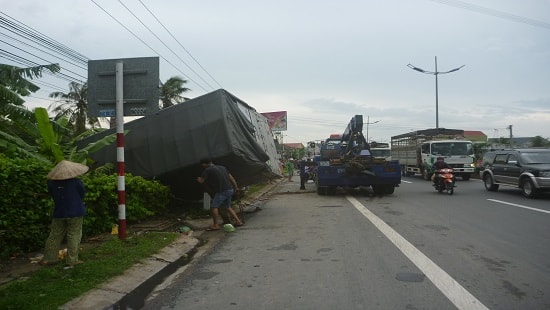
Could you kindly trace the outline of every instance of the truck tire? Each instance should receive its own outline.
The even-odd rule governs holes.
[[[467,173],[463,173],[465,174],[462,174],[462,180],[467,181],[470,179],[471,175],[472,174]]]
[[[381,196],[384,195],[385,191],[385,189],[383,185],[371,185],[373,191],[375,195]]]
[[[395,187],[394,185],[390,184],[391,185],[386,185],[385,188],[384,194],[389,195],[394,193]]]

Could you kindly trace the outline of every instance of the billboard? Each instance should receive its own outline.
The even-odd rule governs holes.
[[[287,129],[287,111],[279,111],[275,112],[271,112],[261,113],[263,116],[267,118],[269,127],[272,131],[286,131]]]

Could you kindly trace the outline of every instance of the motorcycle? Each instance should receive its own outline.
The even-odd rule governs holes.
[[[446,191],[449,195],[453,195],[455,184],[454,170],[449,168],[444,168],[435,171],[435,175],[433,187],[440,193]]]

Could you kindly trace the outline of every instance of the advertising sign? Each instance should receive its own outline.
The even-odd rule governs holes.
[[[271,112],[261,113],[263,116],[267,118],[269,127],[273,131],[286,131],[287,129],[287,111],[280,111],[276,112]]]

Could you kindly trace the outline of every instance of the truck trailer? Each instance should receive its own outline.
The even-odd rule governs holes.
[[[456,129],[435,128],[411,132],[391,137],[391,155],[393,160],[398,160],[403,176],[410,176],[416,174],[421,174],[425,180],[430,180],[433,173],[431,167],[438,157],[443,157],[446,163],[453,167],[455,175],[459,176],[464,180],[469,180],[475,169],[473,145],[471,141],[464,139],[464,130]]]

